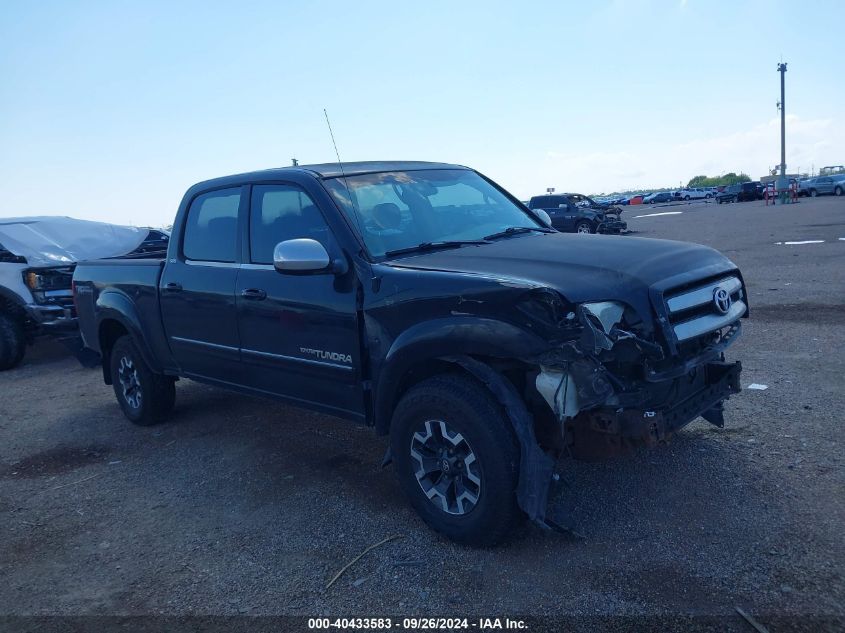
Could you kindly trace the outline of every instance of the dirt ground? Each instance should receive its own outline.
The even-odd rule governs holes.
[[[843,464],[845,389],[845,199],[821,198],[790,206],[696,204],[670,208],[631,207],[623,212],[634,235],[700,242],[722,250],[742,268],[750,289],[751,318],[728,357],[743,360],[743,387],[759,382],[766,390],[746,390],[728,403],[724,430],[697,420],[666,446],[601,463],[560,462],[558,469],[566,482],[554,503],[554,513],[581,536],[550,535],[528,524],[496,550],[477,550],[454,545],[425,528],[402,497],[391,470],[378,467],[387,442],[365,429],[331,418],[181,380],[177,387],[177,409],[171,423],[144,429],[127,423],[98,370],[84,369],[56,343],[40,342],[17,370],[0,373],[0,615],[292,615],[569,616],[609,628],[645,617],[670,622],[717,619],[717,628],[753,630],[736,612],[737,605],[770,630],[835,630],[845,619],[845,539],[845,470]],[[369,546],[392,534],[401,536],[364,555],[328,590],[325,585],[339,569]],[[826,240],[821,244],[777,245],[777,241]],[[647,216],[672,209],[678,215]]]

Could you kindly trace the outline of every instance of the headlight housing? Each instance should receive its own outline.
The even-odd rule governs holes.
[[[22,272],[23,282],[31,292],[36,303],[47,303],[51,301],[51,296],[57,294],[50,291],[60,291],[59,295],[65,293],[70,292],[73,272],[73,267],[68,267],[63,267],[38,269],[27,269]]]
[[[618,324],[622,319],[623,314],[625,310],[625,305],[619,302],[611,301],[604,301],[600,302],[592,302],[580,304],[585,313],[596,320],[606,334],[610,333],[614,326]]]

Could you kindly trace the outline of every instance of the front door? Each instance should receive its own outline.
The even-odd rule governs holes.
[[[237,384],[239,380],[240,366],[235,290],[238,271],[237,254],[239,246],[238,233],[238,220],[243,187],[236,187],[212,191],[199,195],[192,202],[187,212],[178,255],[166,263],[159,287],[163,324],[174,358],[186,375]]]
[[[352,271],[340,276],[327,271],[315,274],[280,273],[273,267],[273,250],[280,241],[299,238],[310,238],[322,243],[332,257],[339,256],[339,249],[320,211],[306,191],[293,184],[254,185],[251,189],[248,242],[248,262],[243,263],[237,281],[236,296],[245,384],[257,390],[282,396],[295,401],[315,403],[328,411],[357,415],[363,414],[363,396],[360,386],[360,362],[356,309],[356,288]]]
[[[833,193],[833,178],[829,177],[822,177],[818,178],[816,186],[818,193],[822,194],[826,194]]]

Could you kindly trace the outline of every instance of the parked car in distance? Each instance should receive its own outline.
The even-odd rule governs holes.
[[[732,185],[725,188],[726,189],[715,196],[718,203],[741,202],[758,200],[762,199],[762,187],[761,183],[749,182]]]
[[[561,232],[588,233],[618,233],[628,228],[626,223],[620,219],[619,212],[611,213],[609,208],[598,208],[590,206],[593,201],[588,197],[581,194],[551,194],[531,197],[527,208],[534,210],[541,209],[549,215],[553,227]]]
[[[684,200],[703,199],[707,199],[712,198],[714,194],[706,188],[687,188],[678,192],[680,198]]]
[[[722,427],[724,401],[740,390],[741,363],[726,361],[724,352],[738,338],[747,309],[747,290],[737,265],[710,247],[666,240],[566,235],[544,226],[517,199],[472,169],[440,163],[370,162],[287,167],[214,179],[191,186],[179,206],[167,255],[159,259],[100,260],[76,265],[74,291],[84,344],[101,358],[104,381],[112,386],[123,415],[138,426],[162,422],[175,406],[175,379],[182,377],[323,412],[370,426],[390,440],[385,463],[392,463],[401,488],[425,523],[453,540],[487,546],[505,538],[525,515],[547,528],[546,506],[558,456],[596,458],[629,447],[662,443],[699,416]]]
[[[815,197],[819,195],[833,195],[840,196],[845,194],[845,176],[819,176],[803,182],[803,188],[810,197]]]
[[[72,349],[78,345],[76,314],[71,287],[76,258],[112,257],[131,253],[134,258],[151,253],[160,255],[166,251],[169,236],[163,231],[51,216],[0,218],[0,371],[12,369],[24,358],[27,346],[43,335],[52,335],[67,342]]]
[[[715,198],[718,204],[737,202],[738,201],[738,197],[742,189],[741,185],[736,184],[727,186],[724,190],[718,193]]]
[[[644,197],[643,202],[647,204],[656,203],[660,203],[673,201],[674,198],[671,192],[657,192],[648,195]]]

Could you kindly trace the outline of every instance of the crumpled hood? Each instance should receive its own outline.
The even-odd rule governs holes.
[[[419,254],[392,261],[390,265],[406,268],[482,275],[513,283],[554,288],[571,302],[618,300],[642,306],[647,300],[649,287],[677,276],[700,272],[696,277],[704,277],[735,269],[735,264],[715,250],[701,245],[667,240],[614,236],[551,233],[525,235],[502,239],[494,243]]]
[[[57,216],[38,216],[34,217],[0,218],[0,244],[12,254],[25,257],[30,266],[52,266],[72,264],[80,260],[105,258],[124,255],[136,249],[149,234],[149,229],[138,228]]]

